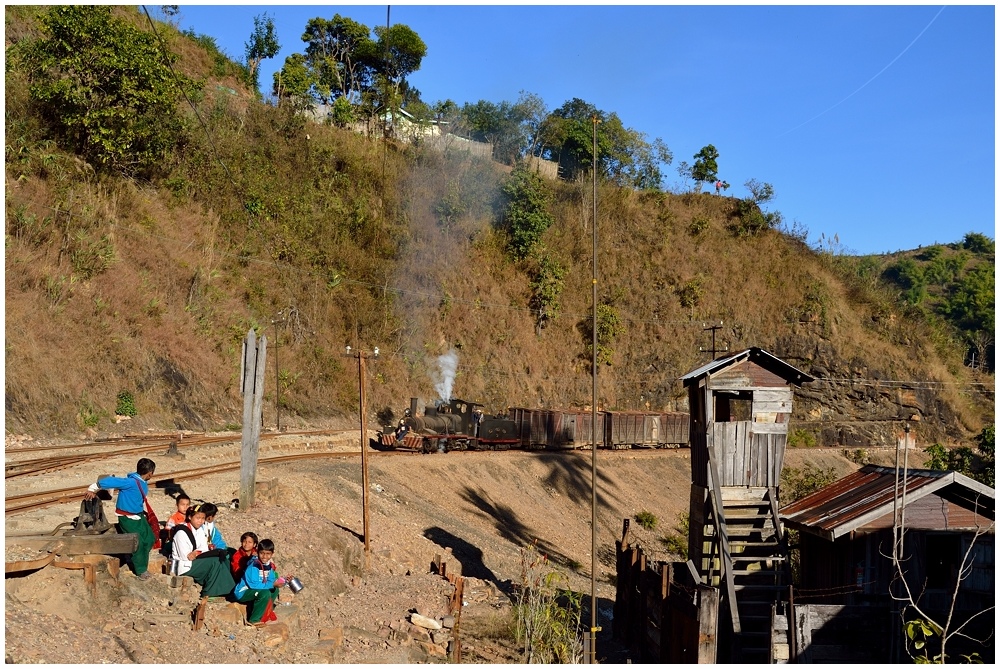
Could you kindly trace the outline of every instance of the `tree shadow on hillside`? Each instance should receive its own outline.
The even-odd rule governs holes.
[[[504,539],[521,548],[534,544],[539,552],[547,555],[550,561],[567,567],[579,572],[580,564],[563,553],[541,536],[539,532],[529,527],[523,523],[511,507],[500,503],[495,503],[485,497],[482,491],[476,491],[466,486],[461,493],[462,498],[474,506],[479,511],[479,515],[491,519],[495,527]]]
[[[451,549],[451,554],[462,564],[462,575],[492,582],[496,585],[500,585],[496,576],[483,562],[483,551],[478,547],[442,528],[436,526],[427,528],[422,532],[423,536],[442,548]]]
[[[551,452],[545,452],[538,455],[539,460],[549,469],[549,473],[541,482],[578,503],[586,500],[588,508],[591,497],[592,479],[592,465],[589,458],[574,457],[567,453]],[[598,462],[597,505],[608,510],[611,506],[608,496],[602,490],[602,486],[606,489],[614,488],[610,478],[602,473]]]

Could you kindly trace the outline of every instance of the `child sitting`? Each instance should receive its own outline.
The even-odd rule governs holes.
[[[234,578],[238,582],[242,577],[248,563],[251,558],[257,554],[257,547],[258,539],[256,534],[252,532],[245,532],[241,537],[241,546],[231,555],[230,562],[230,568]]]
[[[215,519],[218,512],[218,507],[211,503],[206,503],[201,505],[205,515],[205,524],[208,540],[209,549],[220,549],[224,552],[227,552],[227,545],[220,532],[215,525]]]
[[[193,506],[188,508],[186,515],[186,522],[175,526],[172,537],[172,556],[171,573],[175,575],[187,575],[192,577],[196,583],[202,585],[202,596],[225,596],[231,592],[235,584],[225,559],[210,554],[209,550],[205,525],[205,514],[201,506]]]
[[[176,512],[170,516],[166,522],[165,526],[168,531],[172,529],[175,525],[186,522],[186,512],[190,505],[191,501],[187,495],[182,493],[176,497]]]
[[[273,603],[278,599],[279,593],[278,588],[285,584],[285,579],[281,577],[272,561],[274,550],[274,543],[269,539],[262,539],[257,546],[257,555],[250,558],[242,578],[233,593],[238,602],[251,604],[247,622],[253,625],[260,626],[271,620],[277,619],[273,612]]]

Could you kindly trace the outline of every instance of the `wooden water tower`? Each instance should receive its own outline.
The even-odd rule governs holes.
[[[768,661],[771,603],[778,601],[790,582],[787,547],[778,516],[780,476],[792,409],[792,384],[799,385],[813,378],[762,349],[754,347],[707,364],[681,377],[689,393],[692,476],[690,505],[689,556],[694,563],[704,584],[720,587],[723,609],[729,608],[724,620],[720,609],[720,641],[732,633],[732,662]]]

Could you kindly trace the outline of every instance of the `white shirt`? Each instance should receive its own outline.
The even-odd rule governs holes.
[[[195,550],[203,552],[208,551],[208,538],[207,529],[204,524],[199,529],[188,525],[196,539],[193,547],[186,532],[182,530],[173,535],[171,574],[181,575],[189,571],[193,561],[188,559],[188,555]]]

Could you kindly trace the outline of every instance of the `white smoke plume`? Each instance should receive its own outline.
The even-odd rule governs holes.
[[[432,372],[432,379],[440,399],[445,403],[450,401],[454,379],[457,371],[458,361],[458,355],[456,350],[452,349],[449,352],[437,358],[438,372]]]

